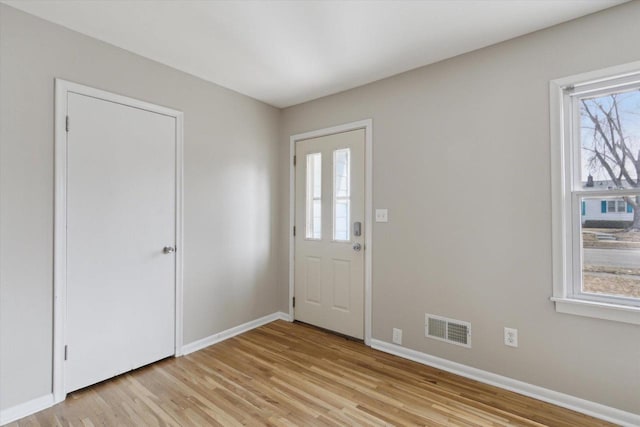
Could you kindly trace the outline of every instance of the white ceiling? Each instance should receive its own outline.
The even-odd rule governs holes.
[[[146,1],[104,0],[85,1],[77,0],[2,0],[7,4],[32,14],[279,107],[286,107],[358,86],[601,10],[622,3],[627,0],[433,0],[413,1],[393,0],[359,1],[206,1],[150,0]]]

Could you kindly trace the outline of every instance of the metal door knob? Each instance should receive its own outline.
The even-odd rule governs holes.
[[[175,247],[169,246],[165,246],[163,249],[163,253],[166,254],[170,254],[175,252],[176,251]]]
[[[360,243],[355,243],[353,246],[353,250],[356,251],[360,251],[362,247]]]

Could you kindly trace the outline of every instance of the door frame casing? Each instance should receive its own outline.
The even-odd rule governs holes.
[[[372,201],[373,191],[372,187],[373,181],[373,152],[372,148],[373,142],[373,119],[366,119],[293,135],[290,138],[289,181],[289,226],[288,230],[289,238],[289,317],[291,321],[295,320],[293,302],[295,287],[295,239],[293,233],[293,229],[295,225],[295,173],[294,158],[296,150],[296,143],[305,140],[361,129],[365,129],[365,216],[364,271],[364,340],[366,345],[371,346],[372,306],[372,253],[373,205]]]
[[[55,82],[54,151],[54,233],[53,298],[53,393],[54,403],[62,402],[66,398],[65,383],[65,368],[64,359],[66,335],[67,252],[67,129],[67,99],[69,93],[75,93],[171,117],[176,120],[175,133],[176,148],[175,157],[176,166],[175,193],[175,243],[177,249],[175,253],[175,308],[174,355],[179,357],[182,353],[183,329],[183,112],[132,98],[56,78]],[[72,117],[69,126],[73,126]]]

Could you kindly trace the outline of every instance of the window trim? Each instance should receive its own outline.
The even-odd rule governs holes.
[[[550,81],[550,118],[552,218],[552,255],[553,293],[551,299],[554,303],[557,312],[637,324],[640,324],[640,306],[615,303],[621,299],[605,297],[587,298],[583,295],[575,296],[573,290],[573,278],[576,273],[573,258],[576,251],[576,241],[580,242],[579,228],[581,224],[581,209],[573,209],[578,198],[585,195],[599,195],[599,191],[572,191],[572,184],[575,177],[581,171],[576,171],[571,162],[575,154],[570,151],[580,149],[571,144],[572,127],[577,126],[576,111],[573,105],[577,95],[595,92],[602,93],[634,84],[640,84],[640,60],[632,63],[567,77]],[[608,195],[619,195],[618,191]]]

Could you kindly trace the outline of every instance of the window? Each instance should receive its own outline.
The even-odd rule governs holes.
[[[350,149],[342,149],[333,151],[334,179],[334,198],[333,202],[334,228],[334,234],[333,239],[336,241],[350,241]]]
[[[551,81],[552,144],[553,162],[554,279],[553,296],[557,311],[640,324],[640,216],[635,213],[640,206],[640,62],[616,69]]]
[[[306,230],[305,235],[307,239],[321,240],[322,213],[322,162],[321,153],[313,153],[306,156]]]
[[[608,200],[603,202],[602,206],[603,208],[603,212],[610,213],[625,213],[627,209],[627,203],[623,200]]]

